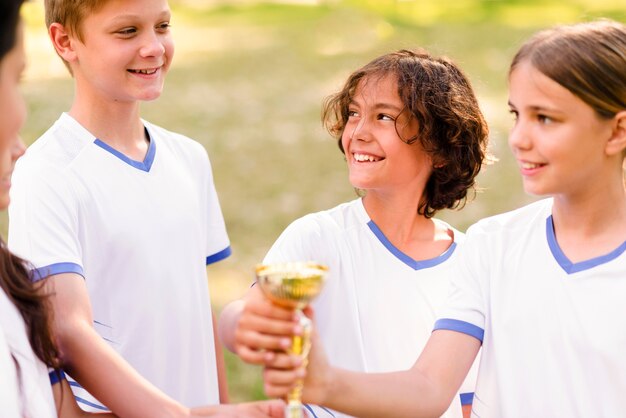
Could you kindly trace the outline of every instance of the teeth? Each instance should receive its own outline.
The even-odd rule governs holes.
[[[139,70],[130,70],[133,72],[148,75],[156,73],[157,70],[155,69],[141,69]]]
[[[520,164],[523,169],[534,169],[540,167],[542,164],[526,162],[524,162]]]
[[[362,154],[358,154],[356,153],[354,154],[353,155],[355,160],[359,162],[366,162],[364,161],[373,162],[378,161],[379,159],[374,157],[374,156]]]

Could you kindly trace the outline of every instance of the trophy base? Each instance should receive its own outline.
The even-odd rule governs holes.
[[[304,411],[304,408],[302,404],[297,404],[293,403],[295,404],[286,404],[285,409],[284,418],[306,418],[307,416]]]

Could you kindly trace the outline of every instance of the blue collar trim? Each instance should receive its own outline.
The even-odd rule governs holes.
[[[617,248],[609,253],[605,255],[597,257],[587,260],[575,263],[571,262],[562,251],[556,239],[552,215],[550,215],[546,221],[546,233],[549,247],[556,261],[567,274],[571,274],[582,271],[587,270],[608,262],[620,256],[626,249],[626,241]]]
[[[425,260],[415,260],[398,249],[390,242],[379,228],[371,219],[367,224],[370,229],[384,246],[397,258],[404,263],[415,270],[418,270],[433,267],[444,262],[449,259],[454,252],[457,246],[457,242],[453,242],[449,248],[442,254],[434,258]]]
[[[95,139],[94,144],[100,147],[134,168],[147,172],[149,172],[154,161],[155,156],[156,152],[156,144],[154,140],[151,136],[146,128],[144,128],[146,135],[149,140],[149,146],[145,158],[142,162],[131,159],[125,155],[99,139]]]

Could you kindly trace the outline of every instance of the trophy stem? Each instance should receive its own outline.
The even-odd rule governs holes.
[[[311,347],[311,341],[312,321],[303,314],[301,310],[297,310],[299,314],[299,324],[302,329],[302,335],[294,336],[292,340],[291,354],[300,355],[303,360],[303,367],[306,367],[308,362],[307,357]],[[296,386],[291,390],[287,396],[287,405],[285,408],[285,418],[304,418],[303,405],[301,401],[303,386],[303,381],[300,379],[296,384]]]

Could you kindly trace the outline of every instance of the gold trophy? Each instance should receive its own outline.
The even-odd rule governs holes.
[[[302,309],[307,306],[310,301],[319,294],[323,286],[328,271],[328,267],[312,262],[287,262],[274,264],[260,265],[256,267],[256,274],[257,282],[265,295],[274,303],[280,306],[296,309],[299,314],[299,323],[302,329],[302,336],[293,336],[290,353],[302,356],[306,368],[307,358],[311,345],[311,338],[312,322],[302,313]],[[303,407],[301,400],[303,386],[303,382],[299,381],[294,389],[290,391],[287,397],[287,405],[285,409],[285,418],[304,418]]]

